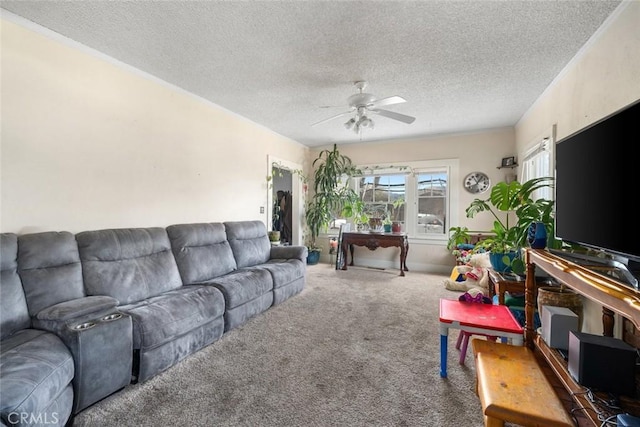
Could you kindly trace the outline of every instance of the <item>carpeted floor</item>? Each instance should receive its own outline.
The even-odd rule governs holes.
[[[361,268],[338,271],[326,263],[308,267],[307,285],[302,293],[256,317],[244,325],[227,333],[218,341],[143,384],[131,385],[80,413],[74,420],[74,426],[348,426],[432,426],[479,427],[483,425],[479,401],[474,392],[475,375],[471,350],[465,366],[458,365],[458,353],[454,347],[457,331],[449,334],[448,379],[439,377],[439,348],[438,303],[440,297],[457,298],[461,293],[446,290],[442,284],[444,276],[410,272],[399,278],[397,269],[385,271]]]

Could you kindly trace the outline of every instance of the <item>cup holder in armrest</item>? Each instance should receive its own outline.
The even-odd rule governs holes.
[[[74,326],[73,329],[78,330],[83,330],[91,328],[95,326],[96,324],[93,322],[85,322]]]
[[[101,318],[102,321],[111,321],[119,319],[123,316],[122,315],[121,313],[112,313]]]

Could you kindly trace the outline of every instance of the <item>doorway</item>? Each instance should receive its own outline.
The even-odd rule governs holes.
[[[266,224],[269,230],[274,230],[274,225],[289,224],[288,235],[284,236],[281,232],[281,240],[286,239],[286,244],[295,245],[303,245],[302,216],[304,213],[304,192],[301,178],[297,175],[297,171],[302,171],[302,165],[277,158],[270,155],[268,157],[268,175],[271,179],[267,194]],[[276,212],[276,204],[279,200],[278,195],[278,191],[289,192],[289,203],[285,203],[285,213],[289,211],[289,217],[285,219],[291,222],[278,223],[273,220]]]
[[[287,245],[292,244],[292,223],[293,219],[292,210],[293,203],[292,188],[292,173],[287,169],[276,167],[274,166],[272,170],[272,196],[273,200],[272,207],[272,211],[271,230],[280,232],[280,244]]]

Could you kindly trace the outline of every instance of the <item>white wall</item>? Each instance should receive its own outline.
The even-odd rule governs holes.
[[[600,29],[587,43],[583,49],[567,66],[521,119],[516,126],[516,140],[518,152],[522,152],[525,148],[536,136],[557,124],[557,140],[567,136],[602,118],[640,98],[640,1],[625,1],[609,18]]]
[[[585,47],[563,71],[523,117],[516,126],[516,141],[519,153],[523,152],[528,144],[557,123],[557,139],[561,139],[606,116],[640,98],[640,1],[629,1],[623,3],[591,39]],[[585,317],[583,331],[602,335],[602,315],[601,306],[585,299]],[[617,335],[619,336],[621,322],[617,322]],[[628,167],[635,167],[630,161]]]
[[[300,144],[108,58],[77,46],[38,27],[27,28],[3,18],[1,38],[2,71],[1,124],[1,231],[21,233],[55,230],[79,231],[101,228],[163,226],[175,223],[259,219],[267,222],[267,176],[270,172],[268,154],[303,165],[308,149]]]

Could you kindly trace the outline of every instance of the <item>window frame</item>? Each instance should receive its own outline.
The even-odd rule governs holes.
[[[445,244],[448,240],[449,228],[459,224],[459,190],[455,183],[459,181],[459,159],[440,159],[436,160],[429,160],[405,162],[398,165],[383,166],[376,164],[368,164],[356,166],[363,172],[362,176],[389,175],[405,175],[405,217],[403,230],[411,240],[429,244]],[[436,234],[418,233],[418,188],[417,175],[423,173],[437,173],[446,173],[448,178],[447,187],[446,208],[444,229],[442,234]],[[359,181],[361,176],[352,177],[350,184],[355,191],[359,192]]]
[[[520,177],[520,182],[523,183],[533,178],[551,177],[555,177],[555,124],[551,131],[544,137],[538,138],[526,148],[521,164]],[[543,198],[551,200],[555,200],[555,194],[552,188],[543,188],[535,191],[532,195],[534,199]]]

